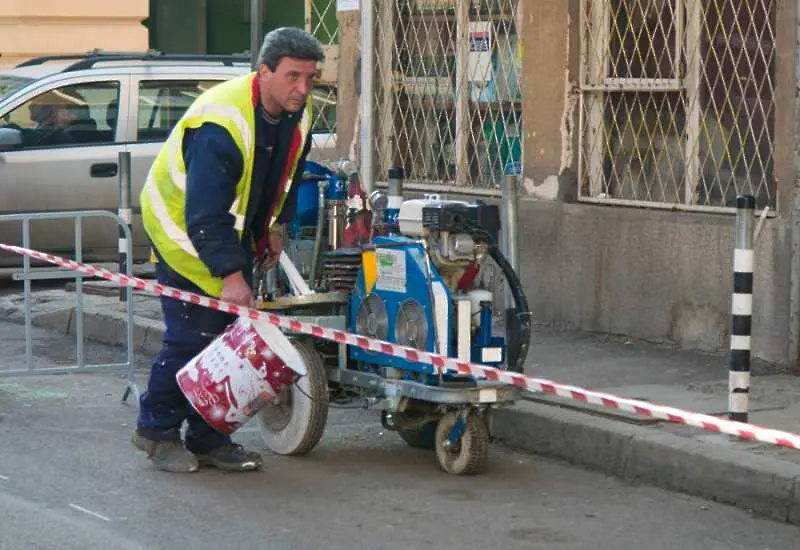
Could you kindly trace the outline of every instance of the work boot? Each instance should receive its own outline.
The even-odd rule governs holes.
[[[180,440],[169,440],[161,441],[151,440],[141,436],[138,432],[134,432],[132,442],[136,448],[145,452],[156,468],[165,471],[176,473],[188,473],[197,471],[199,467],[199,463],[197,457],[183,446]]]
[[[219,447],[207,453],[196,455],[200,465],[215,467],[222,470],[234,472],[252,471],[260,469],[263,465],[263,461],[262,457],[259,453],[246,451],[241,445],[231,443]]]

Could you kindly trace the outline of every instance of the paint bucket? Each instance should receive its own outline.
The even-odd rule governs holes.
[[[179,387],[193,407],[211,427],[223,434],[231,434],[247,422],[267,403],[275,398],[285,386],[293,384],[307,372],[304,361],[287,337],[275,326],[263,320],[252,321],[241,316],[198,355],[179,370],[176,376]]]

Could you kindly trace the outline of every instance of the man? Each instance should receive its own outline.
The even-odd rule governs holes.
[[[215,86],[198,97],[174,128],[152,166],[141,195],[144,226],[157,256],[156,273],[160,283],[212,296],[237,305],[253,306],[252,263],[267,257],[264,268],[274,267],[283,249],[283,225],[294,209],[294,179],[302,177],[302,167],[310,146],[310,97],[318,63],[325,59],[319,40],[301,29],[283,28],[267,33],[259,54],[258,71]],[[162,297],[162,310],[166,328],[163,346],[153,363],[147,389],[140,398],[140,414],[132,443],[147,454],[157,468],[173,472],[193,472],[204,464],[231,471],[257,470],[263,465],[261,456],[232,443],[230,438],[214,430],[194,411],[178,388],[175,373],[199,353],[235,319],[231,315]],[[187,423],[184,446],[179,435],[184,419]]]
[[[31,100],[29,107],[30,119],[37,125],[32,129],[23,130],[23,143],[27,146],[55,146],[73,143],[75,139],[68,133],[68,127],[76,120],[73,112],[63,99],[54,93],[49,92]]]

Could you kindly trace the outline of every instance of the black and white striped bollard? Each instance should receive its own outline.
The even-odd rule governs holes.
[[[131,152],[120,152],[118,157],[119,169],[118,216],[127,226],[130,230],[132,222],[131,193]],[[120,225],[119,230],[118,252],[119,250],[119,273],[129,275],[133,273],[127,273],[127,260],[129,245],[124,229]],[[124,287],[120,287],[119,296],[119,300],[123,302],[127,301],[127,294],[128,290]]]
[[[754,196],[738,196],[737,201],[737,209],[734,260],[733,289],[731,312],[731,326],[729,368],[729,419],[735,421],[748,422],[750,378],[751,340],[753,301],[754,243],[754,222],[755,200]]]

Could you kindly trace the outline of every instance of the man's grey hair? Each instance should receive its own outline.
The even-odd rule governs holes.
[[[269,32],[265,37],[258,56],[258,66],[265,65],[274,72],[282,58],[288,57],[306,61],[313,61],[320,62],[324,61],[324,52],[320,41],[310,33],[302,29],[291,27],[283,27]]]

